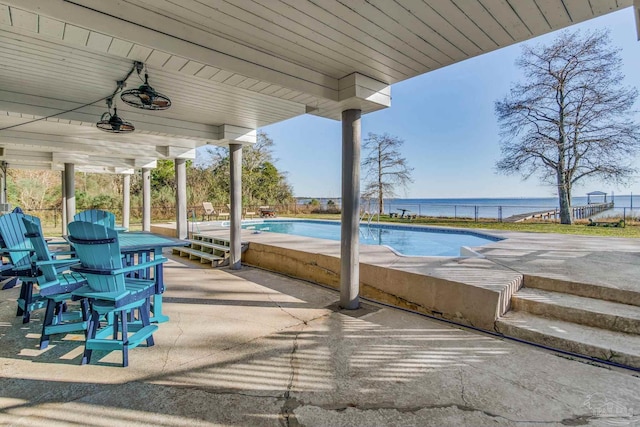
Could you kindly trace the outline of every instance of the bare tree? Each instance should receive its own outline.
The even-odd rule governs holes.
[[[631,177],[634,170],[631,166],[632,158],[639,148],[637,126],[633,121],[631,109],[637,97],[636,88],[622,87],[621,60],[618,49],[611,47],[608,31],[564,32],[549,46],[524,46],[522,55],[515,64],[524,71],[525,82],[514,84],[506,97],[494,105],[501,130],[501,158],[497,164],[497,171],[508,174],[519,173],[526,179],[536,174],[544,182],[556,184],[562,224],[572,224],[571,191],[574,184],[586,178],[599,178],[605,181],[620,183]]]
[[[384,211],[384,198],[396,195],[395,191],[398,186],[406,187],[408,183],[412,182],[411,173],[414,169],[409,167],[405,158],[401,156],[399,149],[405,141],[386,133],[382,135],[370,133],[364,141],[363,148],[367,155],[362,162],[362,167],[365,173],[363,197],[377,197],[379,213]]]

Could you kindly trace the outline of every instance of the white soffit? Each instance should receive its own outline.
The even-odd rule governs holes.
[[[0,128],[82,105],[110,94],[135,60],[148,64],[151,86],[172,98],[173,106],[170,110],[146,113],[118,104],[120,116],[134,123],[139,131],[132,135],[108,135],[92,127],[106,107],[102,102],[39,124],[28,125],[0,133],[0,146],[11,152],[24,143],[26,154],[44,150],[37,162],[47,162],[56,169],[56,153],[75,152],[79,160],[90,164],[93,155],[83,156],[88,147],[95,147],[98,167],[107,168],[108,158],[113,158],[112,169],[138,165],[137,159],[176,157],[204,144],[227,145],[228,129],[240,129],[230,134],[249,135],[256,128],[307,113],[339,120],[343,108],[361,108],[364,114],[389,106],[391,84],[503,47],[632,5],[632,0],[182,0],[0,0]],[[128,81],[128,88],[140,84],[135,72]]]

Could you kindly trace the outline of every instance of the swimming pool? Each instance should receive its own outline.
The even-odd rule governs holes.
[[[401,255],[420,256],[461,256],[461,247],[472,246],[480,246],[503,239],[483,234],[464,230],[454,230],[424,227],[408,226],[400,226],[388,224],[361,224],[359,238],[361,244],[388,246]],[[340,241],[340,223],[333,221],[303,220],[267,220],[245,224],[241,228],[260,232],[264,231]]]

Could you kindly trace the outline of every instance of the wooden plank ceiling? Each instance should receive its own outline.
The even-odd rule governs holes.
[[[118,103],[120,115],[135,124],[138,131],[130,135],[108,134],[95,129],[95,123],[107,108],[103,101],[51,119],[0,131],[0,158],[18,167],[60,168],[66,159],[83,166],[118,172],[150,165],[158,158],[193,157],[195,148],[205,144],[225,145],[231,139],[251,141],[251,130],[306,113],[339,120],[342,109],[356,105],[365,113],[384,108],[389,85],[487,52],[632,5],[631,0],[115,0],[0,0],[0,129],[83,105],[107,96],[130,69],[134,60],[146,63],[152,87],[170,97],[174,106],[167,111],[143,112]],[[366,78],[361,91],[348,91],[348,77],[356,74]],[[128,80],[128,88],[141,84],[135,72]]]

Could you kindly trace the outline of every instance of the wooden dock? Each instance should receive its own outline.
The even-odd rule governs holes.
[[[590,204],[585,206],[577,207],[573,208],[573,219],[586,219],[597,214],[613,208],[614,206],[614,202],[607,202],[609,203],[604,203]]]
[[[504,219],[503,222],[520,222],[528,220],[554,220],[559,218],[559,209],[555,209],[553,210],[549,210],[532,212],[520,214],[513,215],[509,217]]]
[[[558,220],[560,217],[560,212],[558,208],[552,210],[538,211],[514,215],[504,219],[503,222],[520,222],[530,220]],[[574,207],[572,209],[572,213],[573,219],[586,219],[597,214],[613,208],[614,204],[612,201],[607,203],[600,203]]]

